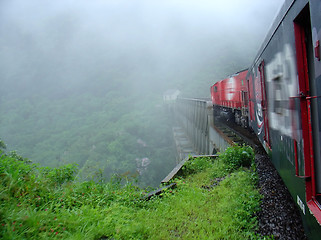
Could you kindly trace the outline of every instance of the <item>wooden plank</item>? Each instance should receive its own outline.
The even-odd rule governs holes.
[[[185,162],[189,160],[190,157],[189,156],[187,157],[180,162],[179,163],[165,178],[160,182],[162,183],[166,183],[168,182],[175,176],[185,163]]]
[[[192,155],[194,156],[189,156],[184,159],[169,173],[161,182],[162,183],[166,183],[170,181],[180,170],[183,166],[190,158],[205,157],[210,157],[215,158],[219,155]]]
[[[158,189],[147,194],[148,195],[144,197],[144,200],[149,200],[154,196],[160,195],[163,191],[167,189],[171,189],[175,187],[176,187],[177,184],[176,183],[172,183],[170,184],[165,186]]]

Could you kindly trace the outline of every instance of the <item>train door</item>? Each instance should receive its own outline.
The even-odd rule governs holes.
[[[248,113],[249,119],[249,125],[251,125],[255,118],[254,107],[253,101],[252,97],[254,96],[253,89],[253,83],[252,76],[249,72],[248,74],[247,82],[248,96],[248,100],[249,100],[248,104],[249,114]]]
[[[244,114],[245,109],[247,109],[249,104],[249,100],[248,93],[247,91],[243,91],[242,89],[241,94],[241,99],[242,107],[241,105],[242,109],[242,113]]]
[[[247,91],[243,91],[242,89],[241,94],[241,125],[246,128],[249,126],[248,111],[249,104],[248,93]]]
[[[264,61],[262,61],[259,66],[260,81],[261,87],[261,94],[262,100],[261,104],[262,110],[262,114],[264,129],[264,140],[268,148],[271,149],[271,144],[269,127],[268,116],[268,110],[266,92],[265,78],[264,67]]]
[[[316,119],[313,110],[313,102],[317,96],[313,96],[315,90],[313,86],[314,82],[310,80],[314,80],[313,71],[313,51],[311,27],[309,5],[307,5],[301,12],[294,21],[295,44],[296,50],[296,56],[298,73],[300,106],[300,112],[303,144],[304,164],[304,176],[298,176],[304,178],[305,178],[306,190],[306,198],[307,204],[315,217],[316,217],[319,223],[321,223],[321,214],[320,205],[318,199],[321,195],[321,190],[320,192],[321,183],[316,176],[320,175],[315,171],[318,160],[316,161],[314,152],[316,149],[313,143],[318,142],[317,136],[312,133],[318,133]],[[297,163],[296,164],[296,168],[298,168]]]

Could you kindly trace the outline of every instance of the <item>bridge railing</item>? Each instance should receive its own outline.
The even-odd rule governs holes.
[[[194,150],[201,155],[212,154],[209,144],[209,113],[210,115],[208,100],[203,99],[199,99],[177,98],[175,106],[175,117],[178,124],[182,126],[189,139],[190,139],[194,146]]]

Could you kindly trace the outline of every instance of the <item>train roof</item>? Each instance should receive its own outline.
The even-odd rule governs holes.
[[[237,72],[226,77],[226,78],[230,78],[236,76],[241,73],[248,70],[248,68],[241,70]]]
[[[279,11],[276,16],[262,44],[254,61],[251,66],[255,64],[257,62],[264,51],[268,44],[271,40],[277,30],[288,12],[296,0],[285,0]]]

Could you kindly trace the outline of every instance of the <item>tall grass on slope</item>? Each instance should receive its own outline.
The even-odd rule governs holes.
[[[129,182],[121,185],[121,179],[115,178],[108,182],[78,182],[73,179],[77,170],[75,166],[70,165],[59,168],[41,168],[29,163],[15,153],[5,154],[0,148],[0,239],[7,239],[256,239],[255,230],[257,223],[253,213],[258,210],[260,196],[255,187],[255,175],[252,170],[240,166],[232,170],[224,159],[224,153],[219,159],[212,161],[207,158],[199,158],[187,164],[185,170],[191,174],[176,180],[177,188],[164,192],[161,197],[156,197],[149,201],[143,200],[144,190],[138,188]],[[248,151],[244,148],[241,152]]]

